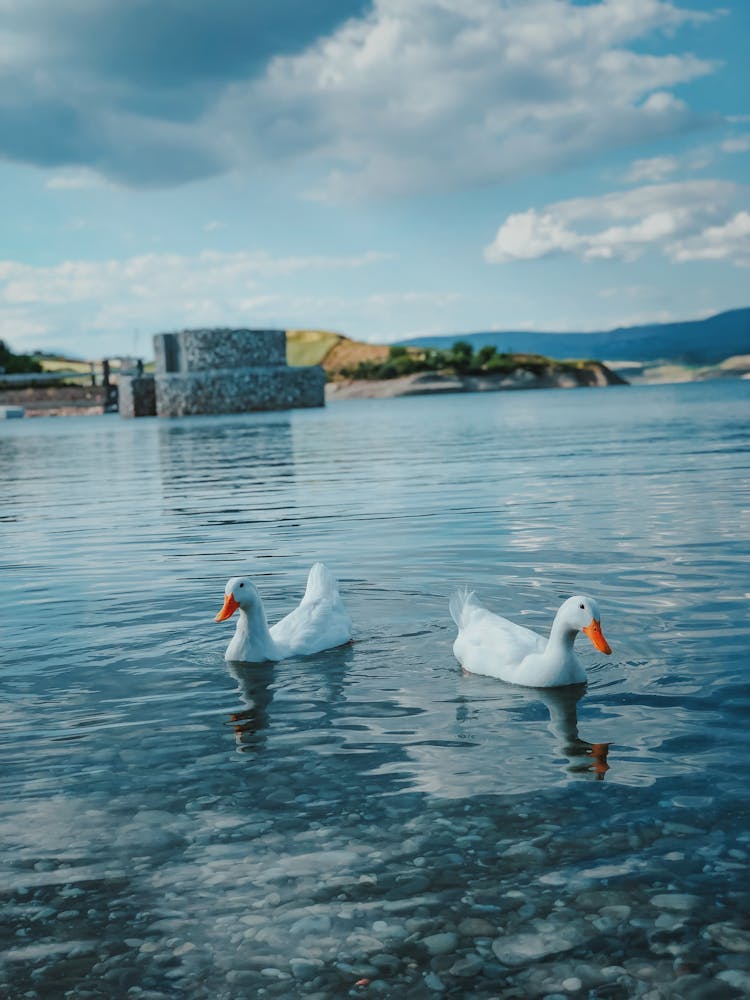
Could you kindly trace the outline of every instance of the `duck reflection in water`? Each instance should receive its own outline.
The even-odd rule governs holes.
[[[538,731],[539,721],[535,709],[540,703],[545,706],[549,715],[548,731],[552,734],[556,748],[566,759],[565,768],[567,772],[602,780],[610,767],[608,760],[610,742],[592,743],[580,737],[578,729],[577,706],[588,686],[582,683],[563,687],[535,689],[503,685],[502,691],[494,693],[487,704],[492,706],[492,714],[497,720],[497,708],[501,710],[502,721],[496,721],[497,725],[504,728],[516,721],[521,723],[525,729],[532,728]],[[481,711],[488,688],[483,687],[476,699],[463,695],[459,697],[455,717],[459,725],[459,736],[469,743],[481,743],[473,731],[475,726],[482,728]],[[546,758],[548,754],[547,742],[536,735],[533,746]],[[465,673],[464,678],[474,680],[475,675]],[[518,760],[518,746],[512,758]],[[539,774],[535,763],[534,773],[538,778]],[[529,717],[529,708],[533,711],[533,718]]]
[[[320,724],[327,729],[331,727],[331,720],[335,717],[343,698],[344,682],[354,654],[352,644],[329,650],[315,656],[299,658],[298,665],[290,660],[286,671],[274,662],[250,663],[238,661],[226,661],[226,668],[238,683],[238,691],[246,707],[230,713],[229,722],[233,727],[238,750],[257,751],[264,749],[269,739],[272,718],[271,707],[276,691],[292,685],[296,687],[303,686],[306,691],[306,704],[312,704],[320,709]],[[278,710],[285,726],[305,728],[308,724],[303,715],[295,715],[295,702],[285,701],[282,693]],[[298,666],[305,671],[300,677]]]
[[[265,743],[269,720],[269,710],[274,694],[273,686],[274,663],[256,664],[249,664],[238,662],[227,662],[227,669],[238,682],[240,694],[247,707],[238,711],[230,713],[229,722],[233,727],[236,745],[240,750],[261,748]]]
[[[608,758],[610,742],[591,743],[579,737],[578,731],[577,704],[584,695],[587,685],[584,683],[557,688],[536,689],[533,694],[544,702],[550,715],[549,730],[558,741],[562,752],[569,760],[568,770],[577,773],[590,773],[598,780],[602,780],[609,769]]]

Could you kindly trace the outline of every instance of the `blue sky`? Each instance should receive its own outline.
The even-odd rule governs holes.
[[[319,0],[315,4],[270,0],[0,0],[0,334],[15,350],[65,350],[87,357],[150,353],[153,332],[210,325],[327,328],[370,342],[494,329],[585,330],[698,317],[750,304],[750,68],[750,5],[743,0],[598,0]]]

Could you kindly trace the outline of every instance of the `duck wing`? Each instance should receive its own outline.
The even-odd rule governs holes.
[[[542,653],[546,646],[546,641],[541,635],[491,612],[480,603],[473,592],[464,591],[452,596],[450,605],[451,613],[460,630],[454,644],[454,654],[466,671],[510,680],[525,657],[532,653]]]
[[[310,570],[305,593],[299,606],[269,629],[273,640],[284,652],[284,656],[307,655],[347,643],[351,638],[352,632],[351,620],[340,597],[336,577],[321,563],[316,563]]]

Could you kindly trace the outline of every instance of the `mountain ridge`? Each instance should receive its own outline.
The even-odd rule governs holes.
[[[460,340],[470,343],[476,349],[487,344],[509,353],[538,353],[554,358],[594,358],[609,361],[677,361],[688,364],[704,364],[720,362],[731,356],[750,353],[750,307],[721,312],[703,319],[661,324],[649,324],[631,327],[618,327],[608,331],[563,333],[503,330],[404,339],[399,342],[403,346],[445,348]]]

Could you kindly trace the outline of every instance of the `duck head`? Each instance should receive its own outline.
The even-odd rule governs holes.
[[[562,606],[560,612],[566,625],[585,634],[596,648],[608,656],[612,651],[601,630],[599,607],[593,599],[580,595],[569,598]]]
[[[223,607],[215,617],[215,622],[221,622],[229,618],[239,609],[247,612],[258,600],[258,593],[256,588],[246,577],[233,577],[226,583]]]

